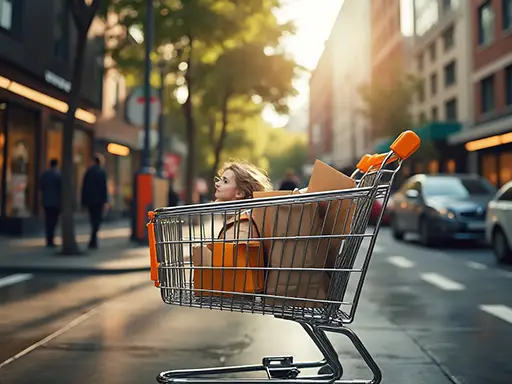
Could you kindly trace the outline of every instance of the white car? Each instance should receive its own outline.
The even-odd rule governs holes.
[[[506,184],[499,190],[494,198],[489,202],[486,217],[486,237],[488,242],[492,245],[496,258],[499,263],[512,263],[512,181]]]

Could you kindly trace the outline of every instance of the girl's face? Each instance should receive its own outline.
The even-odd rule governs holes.
[[[230,201],[237,200],[245,198],[244,197],[243,193],[239,191],[235,179],[235,173],[231,170],[226,170],[219,179],[219,176],[215,180],[215,188],[216,190],[215,195],[216,201]]]

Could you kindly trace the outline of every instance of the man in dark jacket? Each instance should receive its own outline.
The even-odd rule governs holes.
[[[50,168],[44,171],[41,175],[39,182],[39,186],[42,196],[42,203],[45,213],[46,246],[49,247],[54,247],[54,236],[56,227],[60,213],[61,201],[61,175],[58,169],[58,159],[50,159]]]
[[[82,185],[82,205],[88,209],[91,227],[91,235],[89,244],[89,248],[98,248],[97,233],[100,227],[102,220],[104,211],[108,208],[107,181],[107,176],[105,171],[102,166],[103,158],[100,154],[96,154],[94,158],[94,163],[85,173]]]

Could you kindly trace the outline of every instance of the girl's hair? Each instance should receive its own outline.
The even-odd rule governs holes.
[[[231,162],[228,162],[223,165],[218,172],[219,177],[226,171],[230,170],[234,173],[236,185],[244,195],[244,198],[252,198],[255,191],[265,191],[272,190],[272,185],[268,177],[266,172],[249,163],[235,161]]]

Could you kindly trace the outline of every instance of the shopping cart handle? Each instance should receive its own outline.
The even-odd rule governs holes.
[[[373,155],[368,154],[364,154],[356,166],[356,168],[360,171],[364,173],[366,173],[370,167],[369,160],[372,156]]]
[[[377,169],[381,167],[386,158],[389,154],[390,153],[383,153],[381,154],[376,154],[370,157],[368,161],[368,168],[372,168]],[[394,154],[392,154],[386,162],[386,164],[388,164],[398,160],[398,157]]]
[[[391,151],[398,156],[401,160],[405,160],[418,150],[420,146],[421,142],[420,137],[414,132],[410,130],[401,133],[391,145],[390,147]]]

